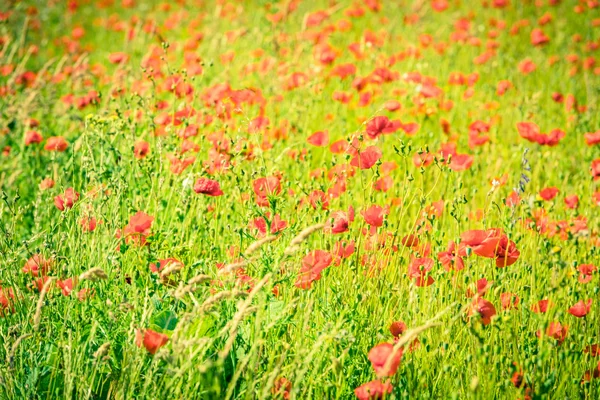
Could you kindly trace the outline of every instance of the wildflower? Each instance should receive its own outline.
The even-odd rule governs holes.
[[[279,178],[272,176],[270,177],[260,178],[256,179],[253,183],[253,188],[256,198],[256,203],[260,206],[269,206],[268,196],[271,196],[280,194],[282,190],[281,185]]]
[[[143,330],[145,331],[136,330],[136,344],[139,348],[143,345],[149,353],[153,355],[162,347],[169,341],[169,337],[165,334],[159,333],[150,329]]]
[[[96,218],[92,217],[84,217],[80,220],[80,224],[82,228],[83,232],[92,232],[96,229],[98,222]]]
[[[219,183],[217,181],[206,178],[199,178],[196,182],[194,186],[194,191],[199,194],[204,194],[210,196],[216,197],[220,196],[224,194],[220,187]]]
[[[132,241],[137,244],[142,245],[146,244],[146,239],[150,234],[150,229],[154,220],[155,219],[142,211],[138,211],[135,215],[131,216],[128,225],[124,228],[123,233],[127,241]]]
[[[315,250],[303,258],[299,274],[295,286],[301,289],[309,289],[314,281],[321,279],[321,272],[331,264],[333,259],[331,254],[329,252],[322,250]]]
[[[379,136],[383,134],[388,134],[392,133],[396,131],[400,128],[401,124],[400,120],[391,121],[385,116],[377,116],[372,119],[367,123],[366,130],[366,135],[371,139],[375,139]]]
[[[434,283],[434,279],[427,273],[433,268],[434,263],[433,259],[426,257],[420,258],[414,258],[409,265],[408,270],[408,276],[413,279],[418,287],[424,287],[432,285]]]
[[[35,277],[41,276],[45,276],[51,268],[53,264],[53,259],[51,258],[48,259],[40,254],[34,254],[29,258],[25,264],[22,269],[23,273],[30,274]]]
[[[558,322],[550,322],[545,333],[548,336],[556,340],[558,344],[562,344],[566,338],[568,331],[568,326],[563,325]],[[537,331],[536,334],[539,338],[543,336],[543,331]]]
[[[500,295],[501,304],[502,310],[504,310],[517,309],[520,300],[518,296],[516,294],[512,293],[505,292]]]
[[[334,234],[338,234],[348,231],[349,223],[354,219],[353,210],[351,216],[349,212],[339,211],[332,212],[329,220],[329,224],[324,228],[325,232]]]
[[[319,147],[323,147],[327,146],[329,142],[329,138],[328,133],[327,131],[320,131],[311,135],[307,140],[308,143],[314,146]]]
[[[72,278],[68,278],[70,279],[62,280],[57,280],[57,286],[62,290],[62,294],[65,296],[69,296],[73,290],[74,287],[76,283],[76,279]]]
[[[280,377],[276,379],[271,390],[271,391],[274,396],[280,394],[282,398],[286,400],[290,399],[291,394],[290,393],[292,389],[292,384],[289,380],[284,377]]]
[[[568,312],[572,315],[578,318],[581,318],[585,316],[589,313],[591,306],[592,302],[591,298],[586,301],[580,300],[580,301],[568,309]]]
[[[361,214],[364,218],[365,222],[373,227],[379,227],[383,225],[383,220],[385,215],[389,213],[389,208],[385,208],[377,205],[372,205],[367,209],[362,211]]]
[[[496,315],[496,310],[493,304],[486,300],[481,297],[477,297],[473,302],[469,311],[469,316],[476,313],[480,315],[482,323],[485,325],[491,324],[491,318]]]
[[[358,400],[374,400],[383,399],[387,397],[387,395],[391,393],[394,387],[388,382],[383,382],[379,380],[375,380],[364,384],[355,389],[355,394]]]
[[[591,281],[593,277],[593,273],[596,272],[597,268],[594,265],[590,264],[583,264],[578,267],[578,271],[580,274],[577,280],[581,283],[587,283]]]
[[[54,180],[53,180],[50,178],[46,178],[42,180],[39,185],[40,190],[45,190],[53,188],[55,184]]]
[[[382,156],[382,151],[376,146],[370,146],[366,148],[366,149],[359,153],[355,154],[351,160],[350,165],[361,169],[369,169],[373,167]]]
[[[400,364],[401,358],[402,358],[403,348],[394,349],[394,345],[389,343],[382,343],[373,347],[369,352],[368,357],[376,373],[380,377],[384,377],[393,376],[396,372]]]
[[[553,304],[548,299],[544,299],[532,305],[530,309],[535,313],[546,313],[548,310]]]
[[[559,189],[555,187],[550,187],[542,189],[539,193],[540,197],[545,201],[549,201],[556,197],[556,196],[559,192]]]
[[[47,139],[45,147],[44,146],[45,150],[52,151],[63,152],[67,149],[68,145],[68,143],[63,136],[57,136],[55,137],[51,137]]]
[[[444,268],[448,272],[452,270],[457,271],[464,269],[464,261],[462,257],[466,254],[464,245],[457,247],[454,241],[450,241],[448,245],[447,250],[443,252],[439,252],[437,256],[440,262]]]
[[[37,131],[27,131],[25,135],[25,145],[29,145],[37,143],[41,143],[43,139],[42,135]]]
[[[594,180],[595,181],[600,179],[600,158],[593,160],[591,164],[591,173]]]
[[[13,301],[15,297],[14,292],[12,288],[1,288],[0,286],[0,316],[4,315],[4,310],[9,309],[7,308],[12,308],[12,301]]]
[[[564,200],[565,202],[566,207],[569,209],[575,209],[578,207],[579,201],[579,197],[576,195],[568,195],[570,196],[566,196]]]
[[[79,198],[81,195],[72,188],[68,188],[63,195],[56,196],[54,199],[54,203],[57,208],[61,211],[63,211],[67,208],[73,208],[74,204]]]
[[[136,142],[133,149],[135,158],[140,159],[144,158],[149,154],[150,150],[150,146],[148,142],[144,141],[139,141],[137,142]]]
[[[550,39],[546,36],[542,30],[538,28],[532,30],[531,35],[531,41],[532,45],[537,46],[543,45],[549,42]]]

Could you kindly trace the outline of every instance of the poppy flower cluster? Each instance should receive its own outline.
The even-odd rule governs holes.
[[[512,265],[519,259],[520,253],[516,246],[516,244],[512,241],[503,233],[501,229],[495,228],[486,230],[473,230],[464,232],[461,236],[461,244],[464,244],[463,252],[462,256],[466,255],[466,248],[471,249],[473,253],[481,257],[494,259],[497,267],[502,268]]]
[[[48,348],[82,339],[80,331],[44,329],[65,323],[59,318],[87,318],[91,307],[119,354],[138,345],[141,355],[172,353],[130,369],[131,357],[99,358],[89,385],[78,385],[69,396],[89,397],[80,386],[121,390],[121,382],[133,382],[130,393],[156,398],[155,387],[129,377],[131,371],[160,376],[168,398],[173,366],[202,365],[203,373],[194,375],[189,388],[201,387],[206,398],[241,394],[239,382],[211,378],[227,374],[241,379],[246,355],[277,361],[257,364],[242,384],[261,397],[344,397],[351,390],[360,399],[384,399],[425,390],[430,398],[464,390],[455,366],[465,364],[464,350],[475,344],[474,371],[502,365],[507,347],[493,345],[510,339],[520,361],[507,371],[475,376],[470,388],[484,398],[476,380],[485,380],[484,388],[512,386],[525,398],[593,393],[576,387],[583,371],[582,386],[600,377],[599,348],[595,340],[600,232],[596,215],[600,202],[600,128],[596,111],[600,73],[598,1],[510,0],[389,2],[378,0],[311,2],[284,0],[257,3],[223,0],[214,2],[70,1],[0,10],[0,179],[2,190],[0,225],[4,239],[0,291],[0,331],[8,331],[8,359],[17,379],[24,371],[57,371],[34,386],[43,395],[62,396],[63,351],[47,357],[22,357],[30,320],[36,332],[56,332]],[[445,331],[417,338],[403,321],[427,320],[445,309],[436,320]],[[431,365],[432,357],[440,360],[444,374],[402,374],[401,366]],[[172,331],[170,323],[198,314],[198,329]],[[146,325],[132,331],[128,311],[144,318],[156,310]],[[284,352],[273,359],[270,337],[283,334]],[[565,366],[560,380],[532,364]],[[107,272],[83,272],[88,263],[100,264]],[[174,397],[194,397],[183,384]],[[93,287],[95,274],[114,279]],[[390,318],[389,333],[374,321]],[[578,346],[583,356],[562,358]],[[60,29],[54,29],[55,14],[63,16]],[[314,363],[316,352],[332,363]],[[315,369],[308,381],[304,372],[307,366]],[[359,386],[366,372],[374,379]],[[161,321],[168,312],[179,317]],[[7,388],[16,385],[7,374]],[[131,335],[126,345],[118,338]]]

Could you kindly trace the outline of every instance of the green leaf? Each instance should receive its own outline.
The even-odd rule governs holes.
[[[166,330],[170,331],[174,330],[177,324],[178,319],[175,313],[169,310],[165,310],[152,317],[150,324],[156,326],[162,330]]]

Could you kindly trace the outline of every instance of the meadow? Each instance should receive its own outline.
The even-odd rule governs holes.
[[[600,397],[600,111],[600,2],[596,0],[278,0],[67,0],[0,1],[0,399],[596,399]]]

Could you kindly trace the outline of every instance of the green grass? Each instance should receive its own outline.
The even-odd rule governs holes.
[[[435,13],[429,1],[382,1],[381,11],[373,12],[363,2],[289,1],[158,2],[139,0],[130,8],[117,1],[82,1],[71,11],[67,2],[10,2],[0,5],[0,205],[0,341],[0,398],[149,399],[293,398],[298,399],[355,398],[354,389],[377,378],[394,386],[387,398],[598,398],[598,378],[582,384],[585,372],[600,368],[598,357],[584,349],[600,342],[598,271],[587,284],[579,281],[579,265],[600,265],[600,181],[595,181],[589,167],[600,157],[600,145],[586,145],[584,134],[598,131],[600,8],[566,0],[555,6],[515,0],[504,10],[485,6],[492,1],[450,1],[447,10]],[[517,262],[505,268],[469,249],[462,271],[447,271],[436,256],[470,230],[500,228],[520,252]],[[404,348],[401,364],[392,376],[378,378],[368,353],[379,343],[395,343],[389,327],[396,320],[418,330],[418,346]],[[317,131],[328,131],[329,144],[342,140],[380,148],[383,157],[370,169],[350,167],[353,156],[309,144],[306,139]],[[356,243],[353,254],[326,267],[307,290],[296,287],[303,259],[317,249],[332,253],[339,241]],[[368,122],[377,115],[420,125],[417,133],[409,136],[401,129],[373,140],[366,135]],[[545,133],[557,128],[567,133],[558,145],[550,147],[527,141],[518,134],[517,122],[534,121]],[[431,257],[433,285],[420,288],[408,274],[413,258]],[[438,150],[455,142],[457,153],[473,156],[473,166],[463,171],[453,170]],[[150,329],[170,338],[155,354],[136,344],[136,331]],[[288,225],[251,252],[247,248],[266,236],[255,228],[254,220],[264,218],[269,229],[276,214]],[[336,235],[323,228],[337,212],[351,209],[356,213],[347,231]],[[257,178],[278,176],[282,190],[259,201],[254,189]],[[469,126],[478,119],[490,124],[488,144],[470,147]],[[418,95],[424,84],[406,79],[414,73],[436,81],[443,94],[435,99]],[[370,229],[362,213],[373,205],[390,207],[381,227]],[[154,218],[143,239],[128,237],[138,210]],[[215,197],[194,192],[194,183],[201,177],[217,180],[224,195]],[[471,98],[463,96],[469,87],[448,84],[452,72],[478,75]],[[35,276],[22,270],[34,254],[50,261],[48,270]],[[569,327],[564,341],[536,333],[555,321]],[[482,297],[497,309],[488,325],[471,306]],[[71,208],[59,209],[54,200],[70,187],[81,195]],[[346,171],[345,190],[323,203],[317,194],[339,188],[334,172]],[[172,257],[180,262],[171,274],[152,273],[150,265]],[[179,76],[192,90],[181,98],[169,90],[168,77]],[[580,319],[567,312],[577,301],[593,299],[589,313]],[[160,123],[168,115],[188,108],[196,111],[179,125]],[[581,109],[569,110],[551,98],[554,92],[574,96]],[[69,145],[63,153],[45,149],[48,138],[62,135]],[[353,63],[357,72],[343,80],[330,74],[334,66]],[[532,46],[529,32],[539,26],[551,40],[544,46]],[[416,167],[412,157],[427,151],[437,157],[430,166]],[[518,306],[504,311],[500,299],[504,292],[518,295]],[[521,74],[517,65],[528,57],[538,66],[532,74]],[[327,45],[338,55],[329,66],[317,58]],[[452,41],[462,20],[470,22],[464,42]],[[394,182],[388,191],[374,191],[373,183],[386,176]],[[484,64],[474,63],[492,41],[496,53]],[[329,16],[317,26],[309,26],[310,15],[323,9]],[[560,189],[554,200],[544,201],[538,193],[549,186]],[[544,298],[552,301],[547,313],[533,313],[532,306]],[[290,91],[288,87],[293,73],[305,73],[306,81]],[[141,159],[134,155],[134,144],[147,141],[149,153]],[[179,174],[172,171],[172,157],[190,161]],[[402,238],[411,234],[418,237],[421,247],[404,247]],[[41,143],[26,144],[25,137],[33,129],[42,135]],[[120,51],[128,56],[122,64],[109,63],[109,55]],[[386,68],[394,79],[383,83],[371,78]],[[499,80],[513,83],[503,97],[495,93]],[[91,90],[99,94],[96,102],[76,107]],[[57,285],[71,277],[76,281],[70,295]],[[348,104],[331,99],[336,91],[353,95]],[[482,277],[491,284],[485,293],[473,296]],[[83,230],[82,218],[98,220],[94,231]],[[390,112],[383,106],[391,99],[400,102],[401,110]],[[517,190],[519,205],[510,208],[504,200]],[[563,198],[578,195],[578,208],[567,208]],[[443,213],[431,213],[432,202],[444,201]],[[256,129],[254,119],[268,117],[268,126]],[[184,139],[184,128],[198,127],[198,134]],[[371,92],[370,104],[359,106],[359,96]],[[371,79],[362,91],[357,90],[358,77]],[[516,35],[509,33],[518,21],[527,21]],[[300,241],[297,235],[311,226],[315,231]],[[553,19],[541,27],[538,19],[548,12]],[[347,14],[359,6],[366,12],[357,18]],[[363,56],[357,58],[348,47],[355,42]],[[39,187],[46,177],[56,182],[52,188]],[[522,372],[522,385],[513,384],[514,372]],[[99,279],[84,279],[90,269],[99,273]],[[271,23],[276,12],[286,14],[280,23]],[[84,29],[83,37],[72,36],[76,26]],[[596,58],[596,65],[584,66],[588,57]],[[413,342],[409,330],[401,340]],[[44,290],[42,274],[51,279]],[[408,25],[411,14],[420,19]]]

